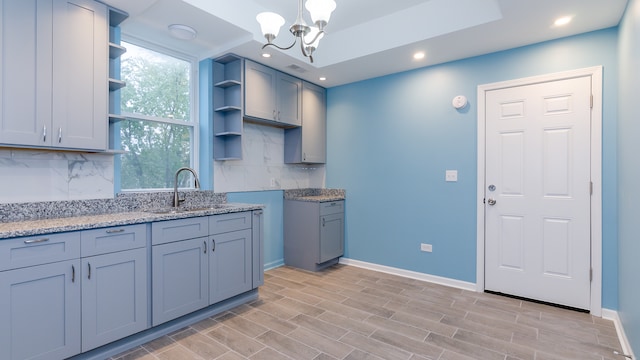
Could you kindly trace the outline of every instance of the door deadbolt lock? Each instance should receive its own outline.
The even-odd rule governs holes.
[[[496,200],[491,198],[487,200],[488,205],[491,205],[492,206],[496,204]]]
[[[490,191],[494,191],[496,190],[496,186],[492,184],[493,185],[489,185],[488,190]]]

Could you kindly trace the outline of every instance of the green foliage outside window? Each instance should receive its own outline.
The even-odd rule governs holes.
[[[174,175],[177,169],[191,164],[193,125],[190,112],[191,107],[190,98],[191,63],[130,44],[123,44],[128,50],[121,58],[121,76],[127,85],[121,91],[121,112],[127,116],[127,120],[120,122],[120,133],[122,149],[128,152],[121,156],[121,189],[148,189],[173,187]],[[189,177],[181,176],[182,187],[189,186]]]

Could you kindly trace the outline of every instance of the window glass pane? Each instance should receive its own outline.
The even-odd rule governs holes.
[[[191,63],[128,43],[123,43],[127,50],[121,57],[121,77],[127,84],[121,91],[121,112],[126,113],[133,113],[162,118],[190,121],[190,75]]]
[[[185,166],[190,166],[191,152],[191,127],[172,124],[167,124],[132,119],[121,122],[121,133],[122,149],[128,153],[121,155],[121,189],[173,188],[174,184],[174,178],[176,170]],[[179,187],[193,187],[193,183],[189,176],[181,175]]]

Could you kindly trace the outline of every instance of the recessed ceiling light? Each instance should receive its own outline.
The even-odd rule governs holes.
[[[324,77],[319,77],[320,82],[321,81],[325,81],[326,79],[326,77],[322,76]]]
[[[168,26],[169,31],[173,37],[182,40],[191,40],[195,38],[197,34],[196,30],[186,25],[180,24],[172,24]]]
[[[270,58],[271,56],[271,54],[269,53],[262,53],[262,57],[266,58]]]
[[[425,57],[425,53],[423,52],[418,52],[413,55],[413,57],[414,59],[419,60],[424,58]]]
[[[570,16],[563,16],[565,17],[561,17],[555,20],[554,25],[557,26],[562,26],[566,25],[572,21],[572,17]]]

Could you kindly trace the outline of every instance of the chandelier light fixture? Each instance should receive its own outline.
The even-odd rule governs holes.
[[[256,18],[262,28],[260,29],[268,42],[261,47],[273,46],[282,50],[287,50],[292,48],[299,39],[302,53],[304,56],[309,58],[311,63],[313,63],[313,52],[317,49],[319,42],[324,35],[324,29],[328,22],[332,12],[336,9],[336,4],[334,0],[307,0],[305,6],[310,15],[315,26],[308,26],[303,17],[302,5],[303,1],[299,0],[298,9],[298,15],[296,20],[289,30],[294,36],[294,41],[289,47],[281,47],[273,43],[278,34],[281,27],[285,22],[284,18],[277,13],[269,12],[265,12],[258,14]]]

